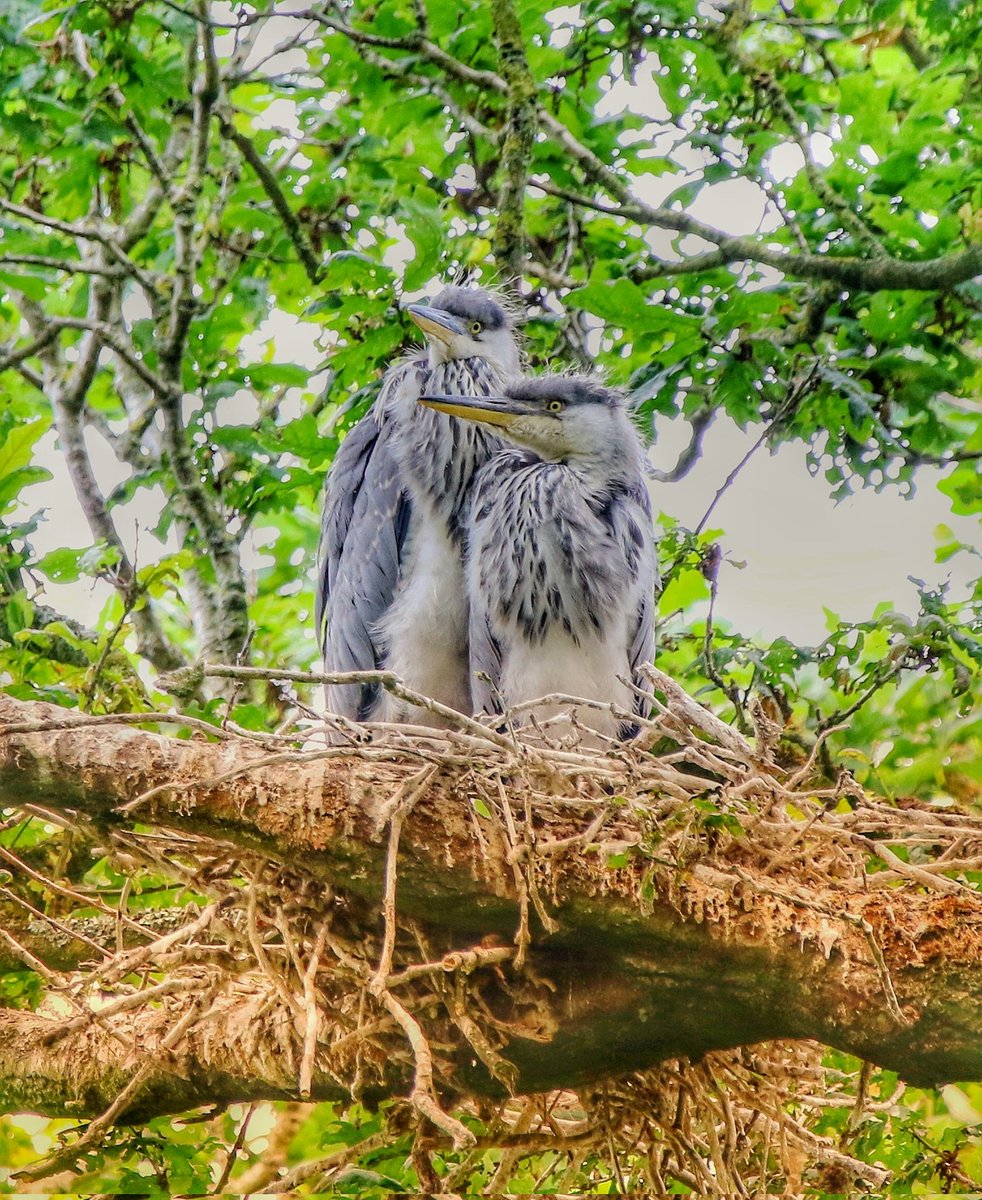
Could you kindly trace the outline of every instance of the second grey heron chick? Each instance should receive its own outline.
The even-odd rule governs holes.
[[[474,287],[446,287],[430,304],[409,304],[407,312],[426,337],[426,348],[388,368],[374,408],[343,439],[326,480],[318,561],[316,620],[326,670],[392,669],[414,689],[461,711],[470,707],[466,641],[467,614],[463,565],[464,514],[475,472],[502,444],[491,430],[463,427],[439,413],[423,410],[415,403],[425,390],[477,397],[498,391],[518,370],[520,358],[513,318],[487,291]],[[410,713],[374,685],[328,687],[328,709],[357,720],[405,719]]]
[[[625,712],[642,713],[647,705],[625,679],[646,694],[651,688],[639,670],[653,658],[657,566],[650,499],[645,484],[644,449],[619,394],[586,377],[556,376],[516,382],[494,397],[469,399],[429,393],[419,403],[462,420],[489,425],[519,448],[504,449],[482,468],[475,483],[468,529],[471,672],[476,711],[495,712],[556,692],[616,704]],[[581,709],[580,723],[607,736],[624,735],[619,721],[603,710]]]

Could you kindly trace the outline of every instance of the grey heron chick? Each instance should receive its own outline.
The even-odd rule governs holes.
[[[439,413],[419,408],[416,400],[427,391],[475,397],[496,393],[520,368],[520,354],[512,315],[487,291],[474,287],[446,287],[430,304],[409,304],[407,311],[426,339],[425,348],[388,368],[374,407],[343,439],[326,479],[318,559],[315,619],[326,671],[392,669],[412,688],[462,712],[471,708],[467,658],[467,610],[463,564],[465,514],[475,473],[502,444],[491,429],[464,426]],[[327,709],[354,720],[433,720],[427,713],[411,712],[373,685],[344,685],[327,688]]]
[[[620,396],[592,378],[555,376],[517,381],[495,396],[471,399],[430,393],[420,404],[463,420],[492,427],[516,447],[503,449],[480,470],[475,485],[468,529],[471,676],[476,711],[495,712],[557,692],[616,705],[628,713],[642,713],[648,705],[626,680],[646,694],[651,689],[639,669],[653,657],[657,566],[650,499],[645,484],[644,449]],[[626,732],[608,711],[581,708],[578,718],[582,725],[606,736],[623,736]]]

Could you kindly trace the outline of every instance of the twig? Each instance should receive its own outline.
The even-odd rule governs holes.
[[[394,796],[388,801],[385,813],[380,824],[389,823],[389,840],[386,858],[383,909],[384,932],[382,948],[375,973],[368,985],[370,993],[377,997],[385,990],[391,970],[396,933],[396,913],[397,863],[399,842],[403,821],[419,798],[429,786],[439,768],[434,765],[426,767],[401,785]]]
[[[325,268],[311,247],[308,237],[288,202],[274,175],[247,135],[236,129],[230,116],[223,116],[220,121],[220,129],[224,137],[232,141],[256,175],[278,214],[311,283],[318,283]]]
[[[298,1185],[318,1174],[327,1174],[340,1167],[344,1166],[357,1157],[362,1156],[380,1147],[391,1143],[391,1133],[388,1129],[372,1134],[362,1140],[322,1158],[301,1164],[274,1182],[264,1183],[263,1193],[278,1194],[295,1191]]]
[[[722,552],[718,543],[713,543],[707,550],[703,558],[702,572],[709,582],[710,590],[710,598],[703,643],[703,663],[707,676],[733,704],[737,723],[744,734],[749,731],[744,711],[745,700],[741,700],[739,689],[735,684],[726,682],[720,675],[713,658],[713,641],[715,608],[718,595],[718,573],[722,558]],[[760,736],[757,740],[758,754],[763,758]]]
[[[109,951],[78,928],[74,929],[57,918],[35,907],[15,892],[4,886],[0,886],[0,894],[29,913],[38,920],[47,924],[72,940],[78,940],[89,946],[103,957],[109,957]]]
[[[253,736],[247,731],[231,732],[201,719],[176,713],[165,713],[149,711],[145,713],[81,714],[68,713],[63,717],[52,717],[34,721],[15,722],[0,725],[0,737],[53,731],[117,725],[179,725],[213,737],[220,741],[232,741]]]
[[[745,762],[754,761],[753,749],[742,735],[699,704],[674,680],[653,666],[644,666],[643,673],[666,698],[673,713],[677,713],[685,722],[709,735],[723,748]],[[669,711],[656,703],[658,708],[668,715]]]
[[[189,941],[209,926],[217,915],[224,902],[215,901],[205,907],[195,919],[182,927],[158,938],[144,946],[136,948],[114,959],[106,968],[96,973],[105,986],[115,983],[134,971],[145,962],[155,959],[176,944]]]
[[[473,1146],[476,1142],[475,1135],[458,1120],[443,1110],[437,1101],[434,1090],[432,1053],[427,1040],[418,1022],[412,1015],[387,989],[378,997],[403,1030],[410,1044],[413,1053],[415,1068],[414,1082],[410,1098],[413,1106],[437,1127],[451,1138],[455,1150],[460,1150]]]
[[[277,1178],[279,1171],[287,1156],[291,1144],[304,1121],[307,1107],[295,1102],[284,1105],[276,1115],[276,1122],[267,1137],[267,1145],[260,1158],[242,1173],[236,1180],[237,1195],[250,1196],[258,1193],[277,1190],[274,1186],[266,1187]]]
[[[84,1134],[74,1143],[55,1152],[29,1169],[17,1173],[14,1178],[30,1181],[40,1180],[77,1161],[83,1152],[96,1143],[103,1133],[130,1104],[152,1072],[159,1067],[161,1057],[167,1054],[199,1016],[200,1002],[194,1000],[188,1010],[161,1041],[157,1049],[138,1066],[133,1076],[109,1107],[89,1124]]]
[[[213,1196],[223,1195],[236,1161],[243,1147],[249,1126],[258,1106],[258,1102],[254,1102],[249,1107],[240,1124],[236,1138],[226,1157],[226,1161],[219,1179],[214,1188],[209,1194]]]
[[[388,988],[395,988],[424,977],[432,975],[450,974],[458,971],[467,974],[486,966],[501,964],[515,959],[516,951],[511,947],[475,947],[468,950],[451,952],[438,961],[415,964],[397,973],[390,974],[385,981]]]
[[[957,881],[922,869],[913,863],[905,862],[881,841],[855,835],[857,841],[888,865],[899,875],[932,890],[951,895],[961,893],[972,894],[976,890]]]
[[[765,443],[768,439],[772,431],[772,422],[768,424],[750,448],[726,477],[722,485],[718,488],[712,501],[694,530],[694,535],[698,536],[705,527],[718,502],[730,487],[750,460]]]
[[[4,356],[0,358],[0,373],[13,368],[17,368],[27,359],[35,356],[42,350],[51,345],[57,336],[60,327],[56,325],[50,327],[31,342],[15,351],[10,351]]]
[[[201,991],[201,980],[197,977],[167,979],[161,983],[135,991],[97,1009],[84,1011],[54,1027],[43,1039],[44,1044],[51,1044],[94,1023],[102,1023],[107,1018],[138,1007],[144,1007],[149,1003],[165,996]]]
[[[691,436],[688,444],[680,453],[673,468],[667,470],[652,470],[652,478],[658,483],[675,483],[686,477],[701,457],[702,445],[706,433],[713,423],[719,410],[710,406],[695,412],[690,419]]]
[[[519,1073],[517,1067],[495,1049],[477,1021],[470,1015],[465,999],[458,993],[444,1001],[452,1019],[490,1074],[504,1086],[510,1095],[514,1095],[518,1085]]]
[[[0,939],[11,951],[16,957],[53,987],[60,988],[64,987],[65,981],[64,977],[49,968],[17,940],[4,928],[0,927]]]
[[[303,1051],[299,1076],[299,1092],[302,1099],[309,1099],[311,1094],[312,1079],[317,1042],[318,1024],[318,1014],[315,984],[316,977],[328,930],[325,922],[320,928],[303,979],[303,985],[305,1016],[305,1029]]]
[[[502,748],[515,752],[521,749],[514,741],[473,719],[406,687],[398,676],[388,671],[323,672],[293,671],[225,665],[206,663],[188,670],[210,678],[253,678],[290,681],[317,684],[378,683],[393,695],[417,707],[423,708],[451,724],[483,740],[490,741]]]
[[[890,666],[888,670],[883,673],[865,690],[853,704],[846,708],[837,710],[821,720],[818,726],[819,735],[826,734],[832,731],[833,727],[841,727],[883,687],[897,677],[903,671],[903,661]]]

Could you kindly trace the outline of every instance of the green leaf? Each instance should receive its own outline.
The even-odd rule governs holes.
[[[27,465],[31,459],[34,446],[49,426],[49,421],[44,417],[39,417],[18,425],[0,421],[0,480]],[[3,424],[8,424],[7,429],[3,428]]]
[[[443,239],[443,229],[439,211],[422,191],[417,191],[415,195],[402,201],[400,205],[400,214],[405,221],[406,233],[416,249],[415,257],[407,268],[403,278],[403,289],[410,293],[425,284],[438,269]]]
[[[701,323],[699,318],[678,313],[665,306],[651,303],[637,285],[626,279],[592,279],[590,283],[569,293],[565,302],[571,307],[585,309],[628,331],[650,333],[681,333],[692,335],[699,330]]]
[[[33,484],[44,482],[52,478],[52,473],[45,468],[32,466],[19,468],[0,478],[0,513],[4,512],[20,495],[23,489]]]

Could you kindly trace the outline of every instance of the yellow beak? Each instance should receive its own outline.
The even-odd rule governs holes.
[[[454,417],[507,428],[521,416],[526,414],[526,410],[504,395],[484,398],[471,398],[447,395],[422,396],[418,401],[419,404]]]

